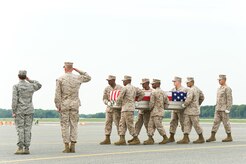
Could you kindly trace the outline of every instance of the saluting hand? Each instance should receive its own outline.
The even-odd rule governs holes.
[[[30,81],[29,77],[26,77],[26,80],[29,82]]]
[[[61,108],[57,108],[57,112],[60,112],[61,110]]]
[[[74,69],[77,73],[78,72],[80,71],[76,68],[73,68],[73,71]]]

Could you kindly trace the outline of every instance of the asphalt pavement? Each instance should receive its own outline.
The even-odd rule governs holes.
[[[154,138],[156,143],[153,145],[138,145],[132,146],[128,145],[124,146],[116,146],[112,144],[120,139],[114,126],[111,138],[112,145],[102,145],[98,144],[104,139],[104,123],[87,123],[79,124],[79,131],[78,142],[76,145],[76,153],[62,153],[64,146],[62,142],[60,126],[58,123],[43,123],[38,125],[34,125],[32,131],[32,140],[30,149],[31,155],[15,155],[17,138],[15,127],[10,125],[0,126],[0,164],[5,163],[10,163],[39,164],[43,163],[60,164],[58,163],[67,164],[77,163],[94,164],[92,163],[101,164],[116,164],[120,163],[135,164],[139,163],[144,164],[153,163],[157,164],[161,163],[170,164],[220,164],[246,164],[246,124],[232,124],[232,134],[234,141],[227,143],[222,143],[221,140],[226,137],[222,123],[216,137],[217,141],[212,143],[196,144],[191,143],[189,144],[181,145],[174,143],[163,145],[157,144],[163,139],[156,130]],[[212,124],[208,123],[202,123],[205,138],[209,138]],[[142,142],[148,138],[144,126],[139,137]],[[182,139],[183,135],[179,127],[175,136],[176,141]],[[191,141],[195,141],[198,137],[193,127],[190,137]],[[168,133],[169,125],[165,123],[165,129]],[[127,131],[126,139],[131,139],[131,137]]]

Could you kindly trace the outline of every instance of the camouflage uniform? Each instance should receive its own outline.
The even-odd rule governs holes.
[[[79,97],[79,89],[81,84],[86,82],[90,82],[91,78],[86,72],[80,71],[79,72],[80,75],[76,75],[70,72],[66,73],[58,79],[57,79],[56,83],[55,104],[57,109],[60,109],[60,121],[62,134],[63,142],[66,143],[72,142],[76,143],[77,139],[77,130],[79,118],[79,106],[81,105]]]
[[[192,87],[188,89],[187,97],[184,103],[185,108],[186,107],[184,111],[184,134],[189,134],[191,130],[191,129],[193,125],[195,129],[197,133],[198,134],[202,134],[203,131],[199,123],[200,107],[201,104],[204,100],[204,95],[200,89],[195,86],[192,86]]]
[[[127,128],[128,128],[130,135],[135,136],[137,136],[134,126],[134,119],[135,101],[135,97],[138,96],[138,100],[142,100],[145,94],[144,93],[142,90],[135,87],[130,84],[127,84],[126,86],[122,88],[121,92],[117,100],[117,104],[122,104],[121,116],[119,126],[119,134],[120,136],[124,136],[126,132]]]
[[[173,110],[171,114],[170,130],[170,134],[171,133],[175,134],[176,132],[176,130],[178,126],[178,120],[180,123],[182,132],[184,132],[184,110]],[[175,88],[172,89],[172,91],[177,91],[186,92],[186,88],[182,86],[181,87],[177,89]]]
[[[119,133],[119,123],[121,115],[121,111],[120,109],[116,109],[110,108],[108,105],[106,109],[106,113],[105,130],[105,135],[110,135],[112,130],[112,123],[114,122],[115,126],[116,124],[118,135]],[[103,101],[105,104],[106,106],[109,101],[110,93],[110,92],[114,90],[121,90],[122,86],[118,85],[116,85],[115,88],[110,87],[112,86],[107,86],[104,91],[103,96]]]
[[[28,82],[24,80],[19,80],[21,81],[17,84],[13,86],[12,102],[12,106],[13,114],[16,114],[15,121],[16,128],[18,135],[18,142],[17,144],[19,148],[23,148],[24,146],[27,150],[29,148],[31,140],[31,131],[33,120],[34,109],[32,101],[32,97],[35,91],[39,90],[42,86],[38,81],[33,80],[29,80],[29,82]]]
[[[215,111],[214,120],[214,124],[212,128],[213,133],[214,132],[218,132],[217,131],[220,125],[220,124],[222,120],[226,133],[231,133],[231,127],[229,119],[229,114],[224,112],[226,111],[225,110],[231,111],[230,110],[232,106],[232,92],[231,88],[225,85],[226,86],[221,86],[217,91],[217,99]]]
[[[156,128],[161,136],[166,136],[166,133],[162,123],[162,121],[164,114],[164,108],[167,108],[169,103],[167,96],[161,88],[156,88],[152,93],[150,97],[150,101],[149,105],[150,109],[152,109],[150,114],[150,118],[148,126],[148,136],[151,136],[151,138],[154,134]]]
[[[135,124],[135,130],[137,135],[140,135],[138,134],[140,133],[143,123],[146,129],[147,134],[148,132],[148,125],[150,118],[150,111],[149,109],[146,109],[142,110],[138,110],[138,118]],[[150,90],[146,90],[148,91],[152,91],[152,89],[148,89]],[[143,91],[146,91],[144,88]]]

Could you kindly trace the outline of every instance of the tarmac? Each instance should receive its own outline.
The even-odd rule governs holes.
[[[104,139],[104,123],[95,123],[89,122],[87,123],[80,123],[79,128],[78,142],[76,145],[76,153],[61,153],[64,147],[61,136],[61,132],[59,123],[41,123],[38,125],[34,125],[32,131],[32,140],[30,149],[31,155],[15,155],[17,138],[15,126],[8,125],[0,126],[0,164],[9,163],[40,164],[44,163],[59,164],[71,164],[75,163],[82,164],[106,164],[119,164],[123,163],[132,164],[146,164],[153,163],[157,164],[161,163],[170,164],[233,164],[246,164],[246,124],[236,123],[232,124],[232,130],[233,142],[225,143],[221,142],[226,136],[222,123],[216,137],[217,141],[210,143],[198,144],[188,143],[190,144],[181,145],[174,143],[169,143],[165,145],[161,145],[157,144],[163,139],[156,130],[154,138],[155,140],[155,145],[136,145],[132,146],[128,145],[122,146],[116,146],[112,144],[120,139],[116,132],[115,126],[111,135],[111,145],[102,145],[98,144]],[[204,131],[204,135],[205,139],[209,138],[212,125],[211,123],[202,123],[201,125]],[[148,138],[144,126],[139,137],[142,142]],[[182,139],[183,135],[179,127],[175,136],[176,141]],[[190,137],[191,141],[197,140],[197,135],[193,127]],[[168,133],[169,125],[164,123],[166,132]],[[127,131],[126,140],[131,139],[131,137]]]

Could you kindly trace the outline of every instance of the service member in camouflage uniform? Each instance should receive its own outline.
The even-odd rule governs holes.
[[[168,97],[160,87],[161,83],[161,81],[157,79],[153,79],[152,86],[155,90],[151,93],[149,106],[151,110],[149,123],[148,126],[148,136],[149,136],[148,140],[144,141],[144,143],[145,145],[154,144],[154,141],[153,136],[156,129],[163,138],[163,140],[158,144],[164,144],[168,143],[168,138],[167,136],[164,128],[162,122],[164,114],[164,109],[168,107],[169,103]]]
[[[176,132],[176,130],[178,126],[178,122],[180,122],[180,124],[182,132],[184,132],[184,110],[173,110],[171,114],[170,129],[170,133],[169,142],[174,142],[175,140],[174,136]],[[177,77],[173,77],[175,78],[171,81],[173,82],[175,87],[171,90],[174,91],[186,92],[186,88],[181,85],[182,79],[183,78]]]
[[[29,148],[31,140],[31,131],[33,120],[34,109],[32,101],[32,98],[35,91],[39,90],[42,86],[39,82],[34,80],[30,80],[27,76],[27,72],[24,70],[20,70],[18,76],[20,80],[19,83],[13,86],[12,105],[12,115],[15,119],[16,131],[17,129],[18,137],[18,148],[15,154],[30,154]]]
[[[231,127],[229,119],[229,115],[232,105],[233,100],[232,99],[232,91],[230,87],[226,85],[226,75],[219,75],[219,84],[221,85],[219,89],[218,87],[217,94],[217,100],[215,110],[214,118],[214,122],[210,138],[205,141],[207,142],[216,141],[215,135],[219,127],[222,120],[224,127],[227,134],[227,137],[221,141],[224,142],[230,142],[233,140],[231,134]]]
[[[125,145],[126,143],[125,138],[125,134],[128,128],[130,135],[134,136],[133,137],[133,141],[128,144],[133,145],[140,144],[140,142],[137,135],[135,131],[134,124],[134,118],[135,102],[135,98],[138,97],[137,101],[141,101],[145,94],[144,93],[142,90],[131,85],[131,76],[129,76],[125,75],[123,81],[124,87],[123,87],[119,96],[117,100],[117,104],[121,104],[122,105],[121,116],[119,126],[119,130],[120,140],[117,142],[115,142],[115,145]]]
[[[192,126],[194,127],[199,137],[196,141],[193,141],[193,143],[197,143],[198,144],[203,143],[205,142],[202,132],[203,134],[203,131],[199,123],[200,107],[200,106],[204,100],[204,95],[200,89],[194,85],[194,78],[192,77],[188,77],[187,80],[187,84],[188,88],[187,97],[185,101],[182,105],[185,109],[184,112],[184,135],[183,139],[177,142],[179,144],[188,144],[189,142],[189,134],[191,131]]]
[[[135,130],[137,135],[139,135],[142,127],[143,125],[143,123],[146,129],[147,134],[148,132],[148,125],[150,117],[150,110],[146,109],[141,110],[140,108],[138,111],[138,116],[137,120],[135,124]],[[145,91],[149,91],[151,92],[152,90],[149,85],[150,83],[150,82],[148,78],[143,78],[141,84],[143,88],[142,90],[145,92]],[[128,139],[128,143],[132,142],[133,139],[129,140]]]
[[[106,109],[106,113],[105,130],[105,136],[106,136],[105,140],[100,143],[101,144],[111,144],[110,137],[112,130],[112,122],[113,124],[113,121],[116,126],[118,134],[119,134],[119,124],[121,113],[121,109],[114,109],[107,104],[110,103],[110,92],[114,90],[121,90],[122,86],[118,85],[115,83],[116,77],[112,75],[109,75],[107,80],[109,85],[104,89],[103,96],[103,101],[105,105],[107,105]]]
[[[83,83],[88,82],[92,79],[91,78],[87,73],[82,71],[75,68],[73,68],[73,63],[69,62],[65,62],[64,71],[65,69],[65,74],[58,79],[57,78],[56,84],[55,103],[56,107],[60,113],[60,121],[63,141],[65,145],[65,150],[62,152],[67,153],[71,152],[74,153],[75,151],[75,144],[77,141],[77,131],[79,119],[79,105],[80,107],[79,91],[80,85]],[[72,73],[73,70],[79,73],[79,75],[76,75]],[[71,143],[69,148],[69,145],[70,141]]]

